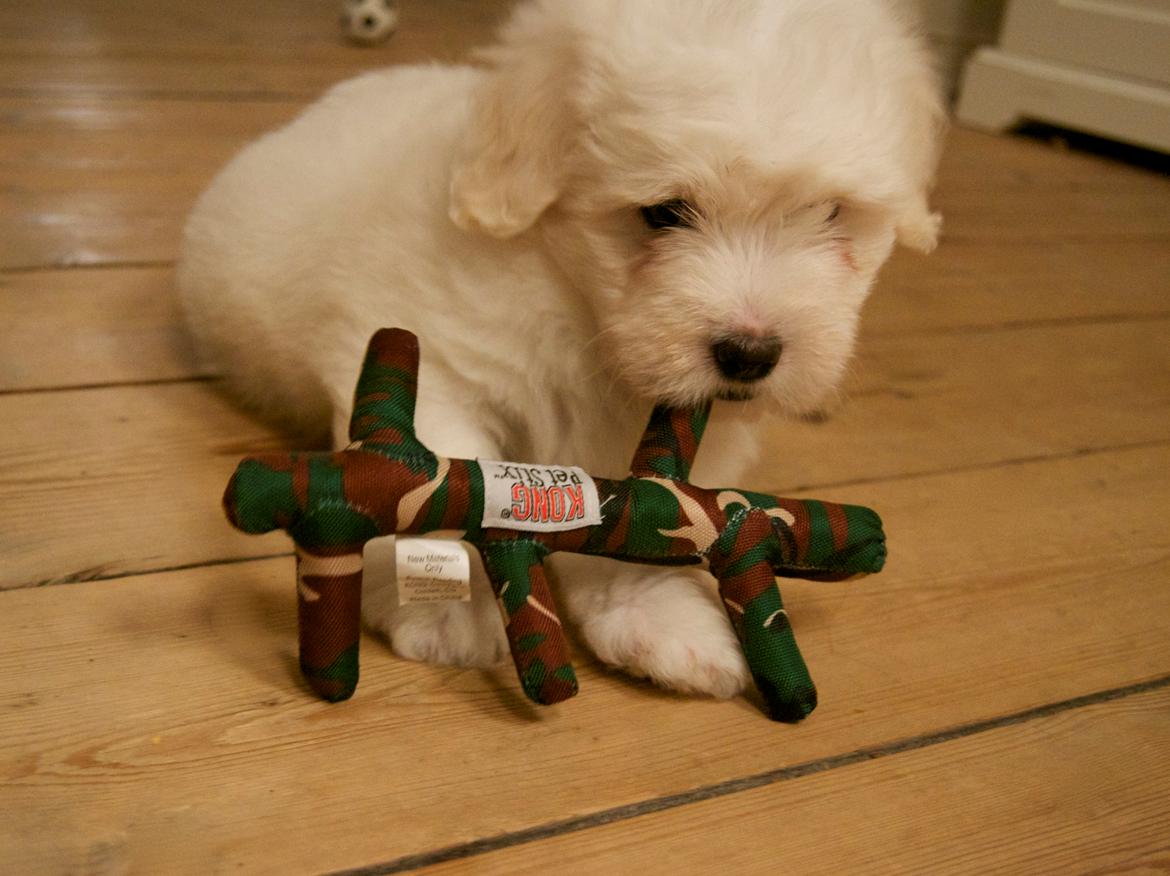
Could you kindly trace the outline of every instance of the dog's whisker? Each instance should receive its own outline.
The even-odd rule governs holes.
[[[597,332],[588,340],[583,344],[579,351],[582,356],[589,351],[590,348],[601,340],[606,335],[616,332],[621,326],[615,324],[610,326],[604,327]]]

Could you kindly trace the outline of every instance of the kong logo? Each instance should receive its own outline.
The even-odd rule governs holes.
[[[485,499],[482,526],[535,531],[559,531],[599,524],[601,519],[597,489],[592,479],[581,468],[562,466],[538,466],[486,460],[477,460],[484,477]]]
[[[522,522],[549,523],[571,523],[584,526],[585,512],[584,494],[582,486],[527,487],[517,483],[512,488],[511,519]]]

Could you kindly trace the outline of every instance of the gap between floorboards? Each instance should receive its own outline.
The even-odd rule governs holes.
[[[887,757],[895,756],[970,737],[987,732],[1170,687],[1170,674],[1145,681],[1098,691],[1076,697],[928,733],[916,735],[790,766],[700,787],[689,791],[657,797],[580,816],[394,859],[386,862],[333,872],[328,876],[385,876],[527,844],[663,811]]]
[[[30,265],[18,265],[0,266],[0,276],[34,274],[64,271],[76,271],[95,270],[104,271],[124,269],[163,268],[174,268],[178,262],[172,259],[144,260],[120,260],[85,262],[68,262]]]
[[[210,102],[237,103],[260,102],[273,103],[290,102],[307,104],[329,88],[329,84],[324,84],[318,89],[307,89],[303,91],[275,91],[257,90],[253,91],[121,88],[115,87],[78,89],[66,84],[52,86],[0,87],[0,98],[39,99],[140,100],[188,100],[194,102]]]

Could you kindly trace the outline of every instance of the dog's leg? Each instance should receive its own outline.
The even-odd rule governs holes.
[[[362,613],[368,627],[387,638],[394,652],[407,659],[451,665],[487,667],[499,662],[509,654],[503,623],[479,553],[470,548],[471,602],[399,605],[394,570],[394,536],[367,542],[364,554]],[[465,458],[486,457],[499,458],[499,451],[479,427],[459,418],[457,406],[440,407],[433,396],[419,400],[416,422],[420,438],[449,455]],[[348,442],[348,418],[348,414],[334,419],[334,446],[345,446]],[[428,376],[432,383],[438,383],[436,376]]]
[[[729,697],[740,693],[751,679],[742,651],[709,573],[697,568],[664,568],[623,564],[603,559],[557,554],[549,560],[560,585],[557,595],[566,613],[591,649],[606,663],[675,690]],[[693,481],[709,486],[738,483],[758,449],[754,420],[740,409],[717,406],[696,460]]]
[[[559,584],[557,596],[566,614],[587,644],[603,662],[677,691],[730,697],[742,692],[750,678],[746,661],[708,573],[698,569],[658,568],[617,563],[611,560],[577,555],[555,554],[549,561]]]
[[[363,579],[362,614],[368,627],[387,638],[394,652],[406,659],[450,665],[485,667],[492,666],[504,659],[509,653],[503,625],[492,590],[478,553],[471,548],[471,602],[399,605],[394,572],[394,536],[368,542],[365,549],[365,572]]]

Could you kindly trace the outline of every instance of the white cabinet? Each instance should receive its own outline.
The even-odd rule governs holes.
[[[956,114],[962,123],[1001,131],[1023,121],[1045,122],[1170,152],[1170,0],[1013,0],[1008,6],[998,46],[980,49],[967,65]]]

